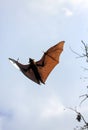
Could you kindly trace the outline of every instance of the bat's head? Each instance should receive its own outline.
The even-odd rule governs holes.
[[[34,59],[29,58],[29,63],[34,63],[35,62]]]

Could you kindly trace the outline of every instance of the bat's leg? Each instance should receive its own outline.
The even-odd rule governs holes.
[[[45,84],[42,79],[38,71],[36,72],[34,72],[37,80],[40,85],[40,82],[44,84]]]

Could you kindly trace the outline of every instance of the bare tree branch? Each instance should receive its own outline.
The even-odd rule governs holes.
[[[78,56],[77,58],[81,58],[86,57],[87,59],[86,60],[88,63],[88,45],[83,42],[83,40],[81,40],[82,43],[84,47],[84,51],[85,53],[80,54],[75,51],[70,47],[70,50]]]
[[[84,123],[85,124],[81,127],[80,125],[80,130],[82,130],[87,129],[88,130],[88,122],[87,123],[83,115],[78,111],[77,111],[76,107],[75,109],[69,107],[68,109],[72,110],[73,111],[77,114],[77,118],[76,116],[77,121],[79,121],[80,123],[81,119]]]
[[[70,50],[75,54],[79,56],[76,58],[81,58],[85,56],[83,55],[81,55],[75,51],[70,47]]]
[[[81,97],[85,97],[80,103],[80,107],[82,103],[88,98],[88,94],[84,94],[84,95],[79,96]]]

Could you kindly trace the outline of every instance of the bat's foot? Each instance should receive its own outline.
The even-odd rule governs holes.
[[[44,84],[45,84],[42,80],[41,82]]]

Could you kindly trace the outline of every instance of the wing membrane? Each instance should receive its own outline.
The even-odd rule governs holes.
[[[44,82],[45,82],[47,78],[50,73],[59,62],[60,56],[60,55],[63,50],[64,41],[63,41],[59,43],[58,43],[54,46],[50,48],[46,51],[41,59],[37,62],[35,63],[42,65],[44,62],[44,66],[42,67],[43,66],[38,66],[38,70],[41,77],[43,81]]]

